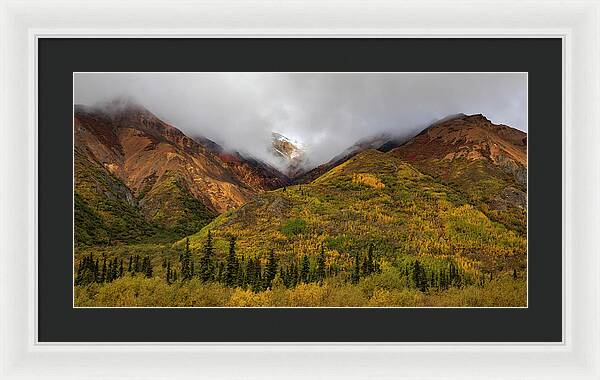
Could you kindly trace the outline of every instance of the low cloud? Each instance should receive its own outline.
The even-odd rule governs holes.
[[[407,136],[415,134],[433,122],[449,115],[460,113],[470,114],[481,113],[493,122],[505,124],[526,132],[526,75],[518,73],[476,74],[344,73],[87,73],[76,73],[75,78],[75,100],[76,104],[95,105],[110,101],[117,97],[130,97],[163,119],[192,137],[203,136],[213,140],[229,149],[248,153],[273,164],[279,164],[269,151],[272,130],[303,143],[313,166],[325,162],[362,138],[385,133],[394,136]]]

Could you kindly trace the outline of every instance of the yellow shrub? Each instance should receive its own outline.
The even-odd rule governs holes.
[[[359,184],[363,184],[372,187],[376,189],[380,189],[385,188],[385,185],[374,175],[366,173],[361,173],[357,174],[353,174],[353,182]]]

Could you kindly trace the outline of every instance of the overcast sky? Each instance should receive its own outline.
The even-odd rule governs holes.
[[[527,112],[526,75],[518,73],[476,74],[351,73],[129,73],[75,73],[75,100],[77,104],[96,105],[118,97],[131,97],[161,118],[192,137],[201,135],[211,139],[230,149],[250,153],[274,164],[268,150],[272,130],[302,143],[314,165],[325,162],[362,138],[383,133],[402,136],[415,134],[436,120],[458,113],[472,114],[481,113],[495,123],[508,125],[527,132]]]

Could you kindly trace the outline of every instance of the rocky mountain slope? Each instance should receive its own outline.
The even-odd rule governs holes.
[[[198,229],[218,214],[248,202],[256,193],[281,186],[287,183],[287,178],[276,170],[257,160],[248,159],[237,153],[228,154],[209,140],[197,141],[188,137],[176,128],[164,122],[141,106],[130,102],[116,101],[103,108],[93,108],[79,105],[75,106],[74,124],[75,142],[75,165],[87,169],[75,172],[75,196],[80,200],[76,213],[86,207],[93,209],[106,202],[107,192],[102,190],[110,182],[119,181],[127,191],[118,191],[120,201],[136,210],[148,223],[174,231],[189,233]],[[83,191],[85,180],[80,174],[87,170],[97,174],[95,184],[88,186],[90,191]]]
[[[326,163],[320,165],[305,172],[300,174],[293,178],[293,183],[298,184],[309,183],[333,168],[345,162],[356,155],[368,149],[377,149],[386,144],[391,144],[397,140],[386,134],[382,134],[377,136],[368,138],[362,139],[336,156]]]
[[[225,250],[228,236],[232,234],[237,237],[239,252],[252,256],[266,256],[271,249],[278,253],[280,260],[300,260],[303,255],[315,257],[323,243],[328,265],[347,271],[352,269],[354,253],[365,251],[371,243],[375,246],[378,257],[390,262],[403,255],[451,257],[466,271],[473,271],[476,276],[495,270],[521,270],[526,264],[526,240],[524,234],[507,226],[494,222],[471,202],[466,194],[422,172],[392,151],[387,153],[370,149],[357,154],[308,184],[295,185],[262,194],[238,209],[221,215],[189,239],[193,248],[200,249],[210,229],[220,249]]]
[[[303,173],[307,164],[308,158],[301,144],[286,137],[280,133],[272,132],[272,146],[271,146],[273,155],[281,161],[285,174],[290,178],[296,177]]]
[[[404,144],[390,150],[391,154],[404,160],[417,168],[421,171],[462,192],[475,204],[490,217],[522,232],[526,231],[527,153],[527,137],[526,133],[507,126],[494,124],[482,115],[459,115],[435,124]]]

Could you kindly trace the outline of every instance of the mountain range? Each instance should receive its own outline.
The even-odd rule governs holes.
[[[74,118],[75,198],[76,217],[83,209],[87,215],[86,221],[95,220],[98,228],[76,228],[76,240],[90,244],[108,241],[125,241],[130,237],[141,238],[147,233],[135,232],[137,226],[152,226],[147,228],[150,232],[162,230],[171,231],[177,234],[191,233],[204,225],[218,214],[246,203],[257,193],[286,185],[289,181],[288,177],[264,162],[235,152],[226,152],[217,144],[207,139],[192,139],[139,105],[131,103],[110,107],[98,108],[76,105]],[[129,215],[124,221],[122,215]]]
[[[240,152],[230,152],[203,136],[191,138],[138,104],[128,103],[106,108],[76,105],[74,114],[75,206],[75,237],[77,246],[158,240],[173,241],[189,236],[192,247],[199,247],[209,230],[224,244],[227,235],[236,234],[241,250],[259,253],[268,249],[290,247],[298,255],[316,251],[322,243],[342,261],[351,259],[344,253],[370,242],[378,244],[382,252],[393,253],[400,249],[421,253],[447,254],[460,251],[467,267],[470,259],[487,268],[524,266],[526,249],[527,134],[507,126],[494,124],[482,115],[454,115],[433,124],[414,137],[405,139],[384,135],[363,139],[322,165],[306,170],[306,164],[310,159],[300,145],[280,134],[273,133],[272,153],[287,164],[282,172],[262,160]]]

